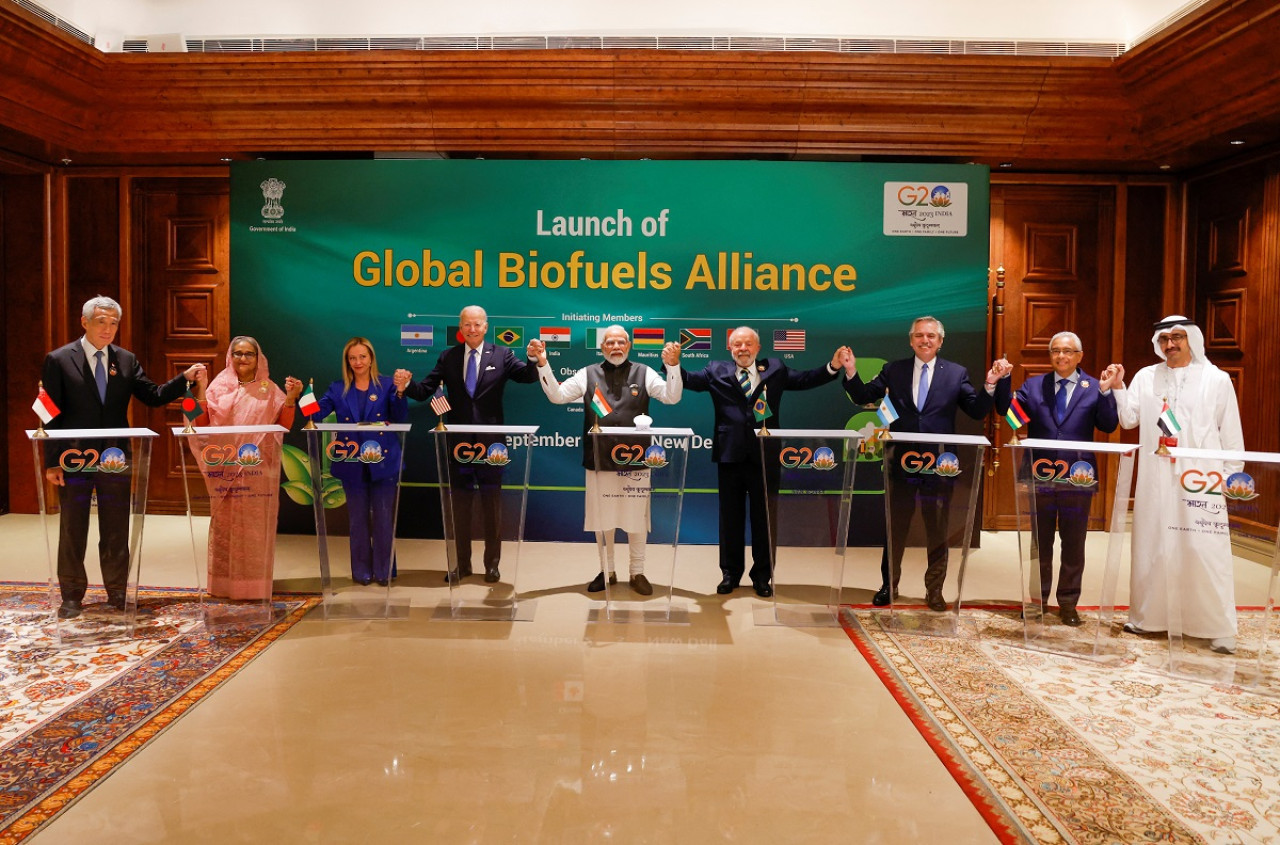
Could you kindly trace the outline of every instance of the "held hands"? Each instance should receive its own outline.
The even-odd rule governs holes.
[[[1119,389],[1124,389],[1124,375],[1125,371],[1123,365],[1116,363],[1112,363],[1105,368],[1100,376],[1099,387],[1103,391]]]
[[[538,366],[545,366],[547,362],[545,351],[545,343],[540,339],[532,339],[529,343],[526,352],[528,358],[537,362]]]
[[[285,386],[286,402],[291,405],[295,404],[302,392],[303,384],[300,380],[288,375],[285,380]]]
[[[207,384],[207,374],[205,365],[202,363],[197,363],[186,369],[183,374],[185,379],[189,382],[195,382],[203,384]]]
[[[663,363],[668,366],[678,366],[682,348],[680,344],[673,342],[667,342],[663,348],[662,357]]]
[[[986,382],[990,385],[994,385],[1001,379],[1010,376],[1013,370],[1013,365],[1003,356],[994,361],[986,376]]]
[[[196,386],[195,394],[198,399],[203,400],[205,396],[205,392],[208,385],[207,369],[201,365],[201,369],[195,373],[194,379]]]
[[[852,352],[848,346],[840,346],[834,352],[830,364],[831,369],[836,370],[844,368],[847,374],[851,374],[850,369],[851,365],[847,363],[852,357]]]
[[[396,369],[393,375],[393,382],[396,388],[398,395],[403,395],[404,391],[412,379],[412,372],[406,369]]]
[[[851,379],[856,373],[856,358],[849,347],[845,346],[840,348],[841,358],[839,365],[844,368],[846,379]]]

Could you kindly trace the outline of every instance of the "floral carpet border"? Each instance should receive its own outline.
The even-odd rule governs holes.
[[[211,634],[201,629],[179,634],[144,663],[125,672],[102,688],[50,718],[0,751],[0,845],[15,845],[57,816],[265,650],[322,601],[320,596],[296,593],[276,593],[275,601],[285,612],[261,627],[228,629]],[[191,602],[192,590],[139,588],[139,617],[175,602]],[[48,585],[2,583],[0,593],[48,594]],[[139,689],[149,694],[139,699]]]

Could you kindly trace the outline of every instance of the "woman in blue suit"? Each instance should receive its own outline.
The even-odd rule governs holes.
[[[342,484],[348,505],[352,579],[363,586],[375,581],[382,586],[387,586],[393,569],[392,554],[395,510],[402,456],[399,437],[396,433],[363,428],[349,432],[337,432],[336,436],[356,443],[348,459],[331,461],[331,472]],[[356,336],[347,341],[343,351],[343,379],[332,383],[319,401],[320,409],[312,418],[320,420],[335,412],[337,423],[375,424],[404,422],[408,414],[407,400],[397,394],[391,377],[378,374],[374,348],[368,339]]]

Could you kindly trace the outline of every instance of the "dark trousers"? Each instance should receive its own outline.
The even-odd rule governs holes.
[[[927,553],[927,566],[924,582],[926,593],[940,593],[945,582],[948,562],[949,520],[953,485],[950,480],[936,477],[894,478],[887,495],[889,502],[889,541],[882,552],[881,570],[883,586],[897,590],[901,575],[901,564],[912,520],[916,512],[920,513],[925,532]]]
[[[500,563],[502,543],[501,539],[502,471],[501,467],[468,467],[455,470],[449,487],[453,506],[453,525],[457,566],[464,572],[472,571],[473,513],[478,499],[482,521],[484,544],[484,565],[486,570],[498,570]]]
[[[723,576],[736,584],[740,582],[745,569],[745,543],[748,514],[750,521],[752,557],[753,563],[750,572],[751,583],[758,585],[771,584],[774,550],[766,495],[765,472],[758,463],[717,463],[719,494],[719,563]],[[772,489],[777,490],[778,465],[771,465]]]
[[[370,480],[367,468],[363,468],[361,480],[342,482],[347,501],[352,578],[357,581],[388,580],[392,572],[392,556],[395,510],[398,487],[397,479]]]
[[[98,549],[103,582],[109,596],[123,596],[128,585],[129,567],[129,536],[132,477],[130,473],[113,474],[99,471],[88,473],[64,473],[65,485],[60,488],[60,504],[58,559],[57,567],[62,600],[83,600],[88,583],[84,560],[87,548],[92,494],[97,491],[99,540]]]
[[[1036,487],[1036,526],[1039,563],[1039,588],[1041,601],[1047,603],[1053,581],[1053,556],[1056,529],[1062,540],[1061,559],[1056,593],[1059,605],[1074,607],[1079,600],[1085,560],[1085,545],[1092,495],[1087,492],[1059,490]],[[1035,597],[1034,583],[1030,594]]]

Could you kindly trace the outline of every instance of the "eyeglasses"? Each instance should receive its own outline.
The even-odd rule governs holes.
[[[1182,342],[1187,340],[1187,334],[1182,332],[1175,332],[1177,333],[1164,334],[1159,336],[1158,340],[1162,345],[1172,342]]]
[[[233,358],[248,359],[257,357],[258,353],[255,351],[234,351],[230,354]]]
[[[1050,351],[1051,355],[1061,355],[1068,356],[1078,354],[1082,351],[1080,350],[1065,348],[1052,348]]]

